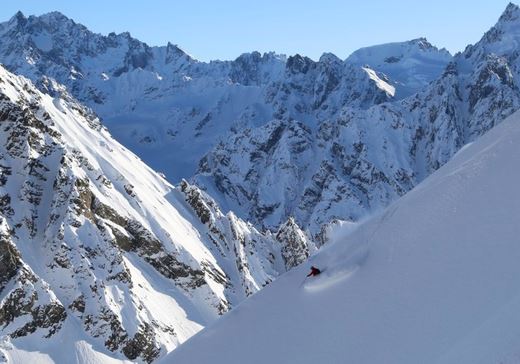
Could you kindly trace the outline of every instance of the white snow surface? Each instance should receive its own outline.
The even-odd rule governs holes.
[[[389,95],[393,97],[395,94],[395,87],[389,84],[380,78],[379,77],[376,72],[368,67],[362,67],[363,70],[367,73],[371,80],[372,80],[376,83],[377,87],[381,89],[387,93]]]
[[[520,275],[520,224],[520,191],[518,187],[520,156],[520,113],[516,113],[478,140],[462,150],[450,161],[406,195],[391,205],[383,212],[344,236],[339,232],[335,232],[336,241],[326,246],[307,263],[289,272],[265,289],[245,301],[228,315],[200,332],[164,359],[162,364],[205,363],[312,363],[461,364],[518,363],[520,359],[519,341],[520,337],[520,287],[517,280]],[[315,278],[304,278],[311,264],[323,269],[323,273]]]

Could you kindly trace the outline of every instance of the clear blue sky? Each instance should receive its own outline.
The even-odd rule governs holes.
[[[332,52],[344,59],[352,52],[361,47],[395,41],[402,41],[424,36],[433,44],[446,48],[453,53],[462,50],[467,44],[474,43],[494,24],[509,2],[505,0],[366,0],[359,1],[341,0],[263,0],[259,1],[237,0],[89,0],[85,1],[67,0],[2,0],[0,8],[0,21],[8,20],[19,9],[26,15],[38,15],[54,10],[58,10],[97,33],[107,34],[113,30],[117,33],[128,31],[135,37],[151,45],[164,45],[169,41],[178,45],[199,60],[224,59],[233,59],[242,53],[255,50],[291,54],[299,53],[317,59],[324,52]]]

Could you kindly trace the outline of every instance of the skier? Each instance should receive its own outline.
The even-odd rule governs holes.
[[[311,266],[311,272],[306,276],[308,277],[312,276],[316,276],[320,274],[322,272],[319,269],[313,266]]]

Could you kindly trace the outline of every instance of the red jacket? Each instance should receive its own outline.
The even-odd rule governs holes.
[[[311,276],[315,276],[320,274],[322,272],[319,269],[313,266],[311,266],[311,271],[307,276],[307,277]]]

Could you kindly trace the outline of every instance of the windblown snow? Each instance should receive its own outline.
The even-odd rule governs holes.
[[[518,187],[520,158],[520,113],[516,113],[484,136],[458,153],[453,159],[397,202],[350,233],[343,235],[341,229],[334,233],[334,242],[326,246],[307,263],[287,273],[261,292],[247,300],[224,318],[202,331],[167,357],[162,363],[213,363],[303,363],[474,364],[495,363],[512,364],[520,361],[518,341],[520,337],[520,287],[517,280],[520,275],[520,224],[520,191]],[[304,278],[311,264],[323,270],[322,274],[314,278]]]

